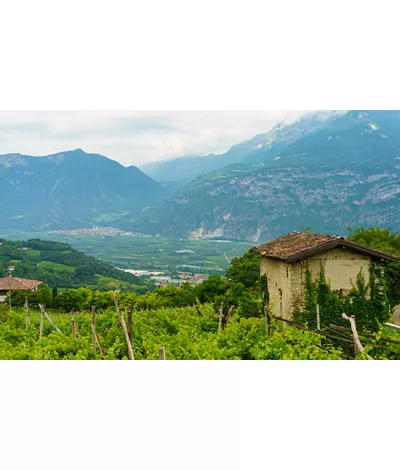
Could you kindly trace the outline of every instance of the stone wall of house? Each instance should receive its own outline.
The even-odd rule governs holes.
[[[271,310],[274,315],[282,315],[288,319],[294,312],[296,307],[304,304],[304,283],[307,264],[314,280],[319,277],[322,265],[325,271],[326,279],[330,281],[332,290],[343,291],[344,296],[348,293],[356,282],[358,273],[362,271],[366,282],[369,282],[369,270],[371,259],[369,255],[342,248],[337,248],[314,255],[308,258],[294,263],[288,264],[282,261],[262,257],[261,264],[261,275],[267,275],[269,288]]]

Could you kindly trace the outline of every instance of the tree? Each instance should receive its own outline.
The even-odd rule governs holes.
[[[44,283],[39,286],[39,288],[37,294],[37,302],[45,305],[51,307],[52,305],[52,293],[48,285]]]
[[[218,275],[211,275],[208,279],[197,286],[197,291],[199,300],[203,303],[210,302],[214,302],[216,297],[224,295],[227,291],[229,287],[229,284],[227,280]]]
[[[238,257],[233,259],[229,268],[227,269],[226,274],[228,279],[233,281],[238,282],[245,286],[246,288],[255,289],[257,284],[260,278],[260,256],[255,253],[247,252],[242,257]]]
[[[53,287],[52,292],[52,305],[54,308],[57,304],[58,291],[57,287]]]

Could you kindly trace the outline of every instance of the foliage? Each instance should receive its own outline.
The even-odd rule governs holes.
[[[315,329],[317,325],[317,305],[319,305],[322,328],[327,327],[331,324],[348,327],[348,323],[342,319],[343,312],[350,316],[354,315],[357,325],[360,330],[375,332],[379,330],[383,324],[390,319],[390,310],[384,273],[380,267],[370,264],[370,280],[367,284],[361,270],[358,274],[356,284],[347,296],[343,296],[338,292],[332,291],[329,283],[326,279],[324,270],[321,265],[319,278],[313,281],[308,266],[305,275],[305,306],[304,310],[299,309],[296,314],[297,318]]]
[[[350,233],[349,240],[362,244],[371,248],[387,252],[396,256],[400,257],[400,234],[394,233],[391,229],[371,228],[366,228],[363,227],[355,229],[348,228]],[[394,263],[387,263],[386,269],[387,293],[390,303],[392,307],[400,303],[400,264]]]
[[[270,334],[266,338],[262,319],[234,316],[223,331],[218,331],[218,320],[211,305],[202,305],[200,314],[193,307],[152,310],[134,310],[133,315],[133,332],[132,343],[136,359],[158,359],[158,349],[165,346],[167,353],[167,359],[209,359],[216,360],[233,359],[244,360],[267,359],[339,359],[340,350],[332,348],[327,351],[318,346],[318,336],[290,328],[278,333],[273,327]],[[76,312],[75,317],[81,338],[72,338],[71,316],[49,311],[50,316],[62,333],[56,333],[45,319],[43,338],[39,337],[40,314],[32,308],[30,314],[31,324],[27,332],[25,328],[25,312],[21,309],[16,309],[10,312],[3,308],[0,312],[0,359],[102,359],[98,349],[95,357],[92,351],[90,321],[90,312]],[[115,309],[110,308],[96,315],[96,328],[105,352],[105,359],[127,359],[128,355],[126,340],[122,328],[116,323],[117,317]]]
[[[260,256],[255,253],[251,252],[247,252],[241,257],[237,257],[232,260],[229,268],[227,269],[226,274],[228,279],[242,284],[247,288],[254,288],[259,280],[260,276]]]

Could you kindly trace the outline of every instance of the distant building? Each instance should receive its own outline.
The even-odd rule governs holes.
[[[20,278],[14,278],[10,276],[5,278],[0,278],[0,303],[4,303],[6,298],[10,291],[28,291],[35,292],[42,283],[42,281],[24,279]]]
[[[314,280],[318,277],[323,266],[326,278],[330,283],[332,290],[347,294],[356,283],[358,273],[362,272],[366,281],[369,282],[369,269],[372,262],[377,264],[387,261],[392,261],[400,263],[400,259],[384,252],[372,249],[338,236],[293,232],[268,243],[254,247],[250,251],[261,255],[261,264],[260,273],[267,276],[271,310],[274,315],[288,318],[293,315],[297,306],[303,306],[305,299],[305,273],[308,268]]]

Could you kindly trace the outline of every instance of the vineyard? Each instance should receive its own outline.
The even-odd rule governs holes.
[[[284,327],[280,321],[273,321],[266,332],[265,318],[243,318],[233,316],[224,329],[219,329],[218,318],[212,306],[206,304],[199,307],[169,308],[148,311],[144,310],[132,312],[131,323],[131,344],[135,359],[144,360],[159,359],[160,348],[165,348],[167,360],[234,360],[351,359],[351,353],[345,349],[350,341],[342,343],[319,335],[314,332],[289,326]],[[95,315],[95,330],[99,341],[93,342],[93,331],[91,327],[92,312],[84,311],[71,315],[50,311],[46,314],[53,324],[36,309],[29,310],[29,322],[28,326],[24,309],[9,310],[4,307],[0,312],[0,359],[74,360],[123,360],[129,358],[128,344],[126,335],[120,321],[122,315],[125,324],[129,324],[129,316],[126,311],[120,314],[114,309],[108,309]],[[377,334],[376,339],[370,339],[364,344],[368,353],[378,358],[400,359],[400,345],[388,343],[377,348],[376,344],[382,336],[400,339],[398,333],[388,330]],[[336,333],[336,338],[344,337],[344,333]]]

